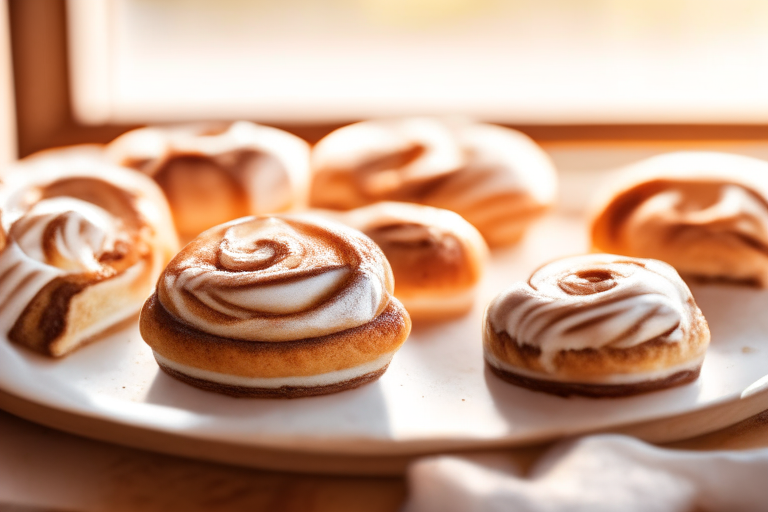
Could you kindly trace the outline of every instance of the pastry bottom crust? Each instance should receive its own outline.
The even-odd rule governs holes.
[[[146,302],[140,318],[140,331],[145,342],[158,354],[172,363],[197,369],[235,377],[263,379],[295,377],[299,378],[325,375],[335,371],[355,368],[395,353],[410,333],[411,322],[403,306],[393,297],[383,312],[366,324],[325,336],[282,342],[264,342],[237,340],[208,334],[181,322],[169,313],[154,294]],[[360,368],[359,375],[379,368]],[[188,371],[197,378],[211,380],[208,375],[197,375]],[[224,385],[244,385],[239,382],[225,381]],[[175,370],[184,372],[184,368],[173,365]],[[330,384],[339,378],[317,384]],[[351,379],[358,375],[342,376]],[[261,383],[252,383],[257,388]],[[309,382],[310,387],[317,382]],[[389,361],[382,361],[382,366]]]
[[[388,365],[374,371],[355,378],[327,385],[313,386],[284,386],[277,388],[265,388],[228,385],[191,376],[162,364],[158,361],[160,368],[169,375],[185,383],[201,389],[240,398],[298,398],[330,394],[359,387],[376,380],[387,370]]]
[[[695,381],[700,374],[701,366],[691,369],[678,372],[663,378],[623,384],[598,384],[556,381],[532,378],[498,368],[486,361],[487,367],[498,377],[512,384],[536,391],[540,391],[564,397],[568,397],[573,395],[597,398],[613,398],[630,396],[682,385]]]

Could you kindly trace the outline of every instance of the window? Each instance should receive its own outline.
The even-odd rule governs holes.
[[[6,163],[12,161],[16,156],[15,124],[12,89],[9,29],[6,9],[4,3],[0,1],[0,168]]]
[[[284,0],[113,0],[108,2],[68,0],[73,103],[78,120],[93,123],[142,123],[204,118],[247,118],[265,122],[339,122],[373,116],[415,113],[462,113],[501,123],[765,123],[768,116],[768,4],[762,0]]]

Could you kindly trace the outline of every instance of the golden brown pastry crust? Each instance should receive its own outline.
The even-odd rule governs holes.
[[[595,398],[617,398],[630,396],[670,388],[687,384],[695,381],[699,376],[701,368],[697,367],[690,370],[683,370],[663,378],[628,384],[613,384],[609,385],[551,381],[527,377],[514,372],[506,371],[486,362],[486,366],[497,376],[509,383],[535,391],[539,391],[564,397],[568,397],[574,395]]]
[[[238,398],[282,398],[287,399],[326,395],[356,388],[375,381],[385,373],[388,365],[377,370],[357,377],[331,384],[316,386],[297,386],[289,385],[276,388],[262,388],[222,384],[210,380],[194,377],[170,367],[161,362],[157,362],[161,369],[170,376],[187,384],[205,390],[223,394]]]
[[[487,309],[483,327],[483,339],[486,362],[497,375],[514,384],[559,395],[622,396],[659,389],[692,381],[697,377],[710,337],[708,325],[685,285],[669,266],[660,262],[608,255],[597,254],[555,261],[539,269],[525,285],[517,285],[495,299]]]
[[[476,289],[482,277],[488,254],[488,249],[480,233],[470,224],[454,212],[410,203],[382,202],[337,214],[330,211],[318,211],[324,215],[329,215],[366,234],[382,249],[392,268],[395,279],[395,295],[403,304],[413,319],[439,320],[467,313],[473,306]]]
[[[696,338],[697,344],[688,347],[672,346],[659,340],[653,340],[632,348],[620,350],[607,348],[564,351],[558,354],[556,364],[562,371],[560,377],[565,380],[549,380],[539,360],[540,351],[528,345],[520,345],[505,333],[496,333],[485,320],[483,337],[485,350],[498,360],[503,361],[511,366],[530,371],[525,373],[505,370],[486,360],[486,364],[497,376],[515,385],[560,396],[620,397],[653,391],[690,383],[698,378],[701,364],[660,377],[623,384],[600,384],[599,378],[611,373],[624,374],[636,372],[643,369],[653,371],[661,360],[667,366],[683,366],[690,360],[692,351],[702,351],[701,347],[696,345],[703,343],[703,337]]]
[[[392,300],[385,310],[372,321],[364,325],[329,335],[277,343],[236,340],[209,334],[181,322],[167,311],[154,293],[145,304],[140,319],[141,336],[153,350],[165,357],[181,364],[220,373],[255,378],[273,378],[315,375],[357,366],[373,361],[384,354],[396,351],[406,339],[410,330],[410,323],[402,319],[408,318],[401,304]]]
[[[146,302],[140,318],[141,335],[152,348],[161,367],[171,375],[198,387],[237,396],[294,397],[328,393],[357,386],[380,376],[411,330],[410,318],[400,303],[390,295],[393,287],[391,272],[384,256],[372,241],[359,233],[334,222],[302,216],[272,216],[240,219],[207,231],[184,248],[168,266],[159,280],[157,292]]]
[[[316,145],[312,153],[313,177],[310,194],[310,203],[312,207],[334,209],[350,209],[381,201],[399,201],[417,203],[454,211],[475,226],[491,247],[517,242],[532,221],[538,217],[555,201],[556,175],[548,157],[535,143],[519,132],[497,126],[451,119],[429,118],[404,118],[357,123],[340,129],[330,134]]]
[[[62,356],[139,310],[162,268],[178,248],[169,209],[161,192],[153,182],[139,173],[103,163],[96,155],[76,149],[50,150],[22,162],[10,172],[0,190],[0,208],[4,209],[3,228],[8,233],[7,246],[0,253],[0,289],[5,296],[0,297],[0,317],[7,326],[9,340],[50,356]]]
[[[106,154],[109,159],[119,164],[133,168],[153,177],[163,190],[171,206],[177,228],[183,239],[189,240],[206,229],[233,219],[249,215],[286,211],[305,204],[308,175],[309,146],[306,142],[284,131],[243,121],[232,123],[209,123],[143,128],[126,133],[109,144]]]
[[[591,225],[592,245],[595,250],[663,260],[671,264],[684,276],[700,280],[726,281],[768,286],[768,163],[745,157],[718,153],[691,152],[669,154],[652,158],[630,167],[616,178],[616,182],[603,192],[600,203],[595,209]]]

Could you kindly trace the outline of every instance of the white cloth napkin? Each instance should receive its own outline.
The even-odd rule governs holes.
[[[440,456],[417,460],[408,470],[409,498],[402,512],[554,512],[651,511],[655,512],[726,511],[768,511],[768,450],[698,452],[659,448],[630,437],[618,435],[597,435],[557,444],[534,463],[526,476],[512,457],[502,454],[467,456]]]

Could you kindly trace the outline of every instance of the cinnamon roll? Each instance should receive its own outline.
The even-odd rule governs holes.
[[[748,157],[718,153],[696,152],[680,152],[654,157],[626,169],[602,196],[591,225],[592,243],[595,250],[659,259],[670,263],[685,277],[703,280],[717,280],[753,284],[768,288],[768,163]]]
[[[515,284],[492,301],[486,311],[483,334],[485,359],[489,368],[503,380],[528,388],[565,396],[573,394],[598,397],[625,396],[684,384],[696,380],[710,339],[709,327],[686,285],[672,267],[661,261],[603,254],[592,254],[558,260],[537,270],[526,283]]]
[[[488,253],[487,247],[480,233],[459,215],[451,211],[409,203],[383,202],[335,215],[337,219],[369,236],[383,251],[392,268],[396,283],[395,296],[402,302],[412,319],[440,320],[467,313],[472,307],[478,285],[482,276]]]
[[[369,238],[350,228],[324,219],[295,216],[264,216],[239,219],[208,230],[187,245],[168,265],[158,281],[157,290],[145,304],[140,319],[141,333],[162,369],[173,377],[200,388],[236,396],[289,398],[325,394],[352,388],[374,380],[384,373],[394,354],[409,335],[411,324],[408,314],[392,294],[394,284],[391,269],[380,249]]]
[[[179,248],[169,208],[162,193],[152,180],[134,171],[107,164],[92,155],[82,156],[76,153],[48,151],[12,168],[0,186],[0,206],[5,243],[0,256],[0,323],[10,340],[47,355],[57,357],[70,352],[106,329],[138,312],[164,266]]]
[[[154,178],[164,191],[172,208],[175,224],[183,239],[189,240],[206,229],[230,220],[249,215],[280,212],[305,204],[309,169],[309,146],[305,141],[283,130],[242,121],[231,123],[208,123],[162,127],[146,127],[126,133],[109,144],[106,153],[112,161],[141,171]]]
[[[532,140],[517,131],[493,125],[438,118],[405,118],[362,122],[347,126],[331,133],[316,145],[312,153],[313,178],[310,193],[310,203],[313,207],[346,210],[381,201],[400,201],[417,203],[454,211],[475,226],[492,246],[506,245],[518,240],[532,221],[543,213],[554,202],[556,190],[556,174],[548,157]]]

